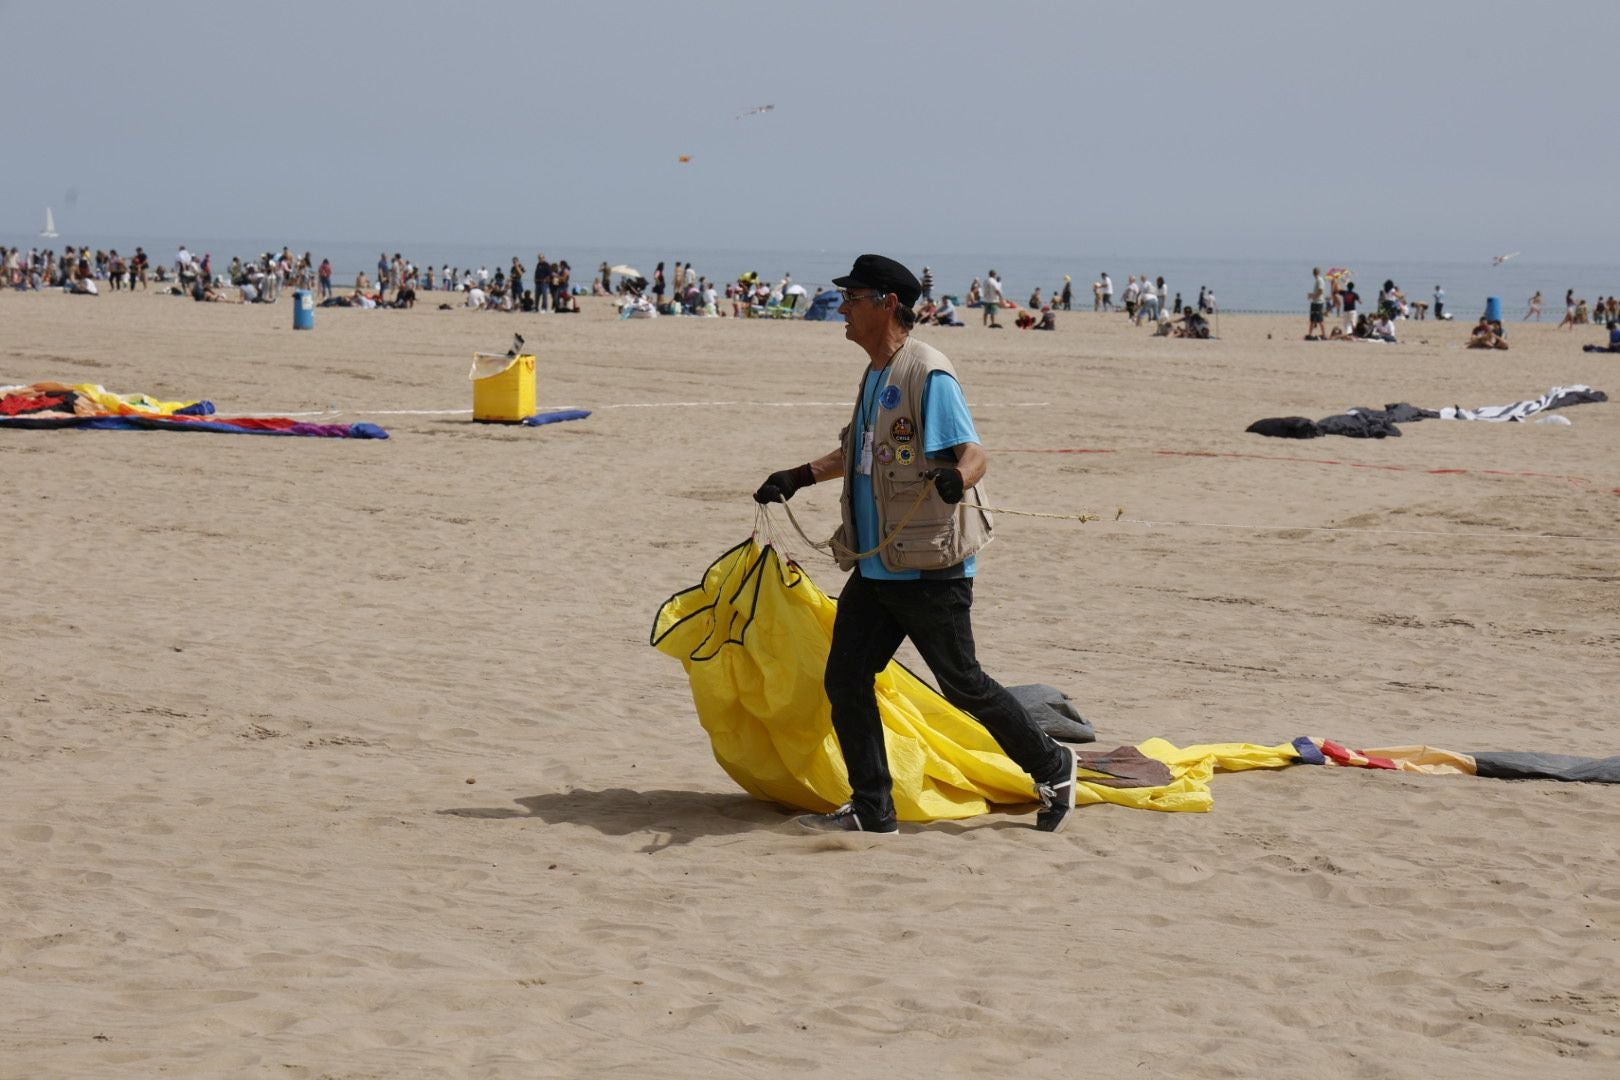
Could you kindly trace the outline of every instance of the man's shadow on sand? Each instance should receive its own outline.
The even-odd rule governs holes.
[[[653,840],[641,850],[650,853],[709,837],[722,837],[781,830],[795,816],[806,812],[761,802],[743,794],[666,790],[640,791],[618,788],[597,791],[582,789],[515,798],[518,807],[468,807],[443,809],[439,814],[476,819],[536,819],[552,824],[579,824],[609,835],[651,834]],[[925,827],[928,832],[958,834],[977,829],[1028,829],[1028,819],[998,818],[994,821],[971,824],[952,821],[935,822]],[[915,827],[902,825],[902,832]]]
[[[781,827],[787,819],[785,810],[740,794],[669,790],[640,791],[618,788],[601,790],[580,789],[515,798],[516,807],[466,807],[441,809],[440,814],[469,818],[492,819],[535,818],[550,824],[580,824],[609,835],[654,834],[655,840],[642,850],[650,852],[708,837],[737,835]]]

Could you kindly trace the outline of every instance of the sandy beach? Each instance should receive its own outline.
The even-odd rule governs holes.
[[[83,297],[0,294],[0,385],[50,380],[215,403],[222,416],[303,414],[383,425],[387,442],[102,431],[0,431],[4,705],[0,721],[0,1077],[573,1077],[984,1076],[1614,1078],[1620,1067],[1620,787],[1310,768],[1216,776],[1209,815],[1088,807],[1061,836],[1036,834],[1026,812],[904,829],[899,839],[854,849],[790,832],[786,809],[749,800],[715,764],[679,665],[647,646],[655,609],[751,532],[762,478],[834,447],[865,358],[836,325],[724,319],[617,321],[606,301],[583,298],[577,317],[440,311],[432,293],[412,312],[319,309],[313,332],[294,332],[291,302],[239,307],[143,293]],[[1156,339],[1117,316],[1061,312],[1057,333],[994,332],[970,326],[919,331],[955,361],[989,453],[995,505],[1102,521],[1002,517],[980,565],[975,618],[982,663],[1002,683],[1048,682],[1069,692],[1108,748],[1159,735],[1179,744],[1328,737],[1346,744],[1620,755],[1620,404],[1568,408],[1570,426],[1423,421],[1396,439],[1288,441],[1244,434],[1252,420],[1406,401],[1428,407],[1509,403],[1577,383],[1620,394],[1620,357],[1581,353],[1596,329],[1510,324],[1511,352],[1465,351],[1469,322],[1402,322],[1400,346],[1301,342],[1307,318],[1222,317],[1218,342]],[[593,410],[588,420],[529,429],[471,424],[470,354],[504,350],[517,329],[538,357],[541,405]],[[806,527],[831,532],[837,485],[819,485],[793,502]],[[793,551],[829,594],[843,576],[820,554]]]

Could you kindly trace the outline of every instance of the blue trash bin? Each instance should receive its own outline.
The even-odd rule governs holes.
[[[1486,299],[1485,318],[1491,322],[1501,321],[1501,301],[1499,297],[1491,296]]]
[[[301,290],[292,292],[294,317],[293,326],[294,330],[310,330],[314,328],[314,311],[313,294],[308,290]]]

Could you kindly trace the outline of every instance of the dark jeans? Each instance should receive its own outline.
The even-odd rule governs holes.
[[[863,823],[871,826],[894,820],[892,784],[875,692],[875,678],[891,660],[904,639],[909,637],[931,670],[945,699],[979,721],[1014,762],[1039,781],[1052,780],[1066,764],[1057,743],[1043,733],[1024,707],[978,666],[970,619],[972,578],[889,581],[865,579],[858,570],[851,574],[839,600],[824,682],[831,705],[831,714],[853,790],[853,804]]]

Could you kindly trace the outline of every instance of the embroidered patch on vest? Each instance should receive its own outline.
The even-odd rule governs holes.
[[[875,452],[876,460],[880,463],[886,465],[890,463],[894,460],[894,449],[887,443],[883,443],[878,446]]]
[[[895,420],[891,426],[891,436],[895,442],[900,444],[909,443],[914,436],[914,425],[908,417],[900,417]]]
[[[901,445],[895,451],[895,458],[898,463],[903,466],[908,466],[912,464],[915,459],[915,451],[910,445]]]
[[[892,409],[900,402],[901,390],[897,385],[888,385],[882,392],[879,398],[879,405],[885,409]]]

